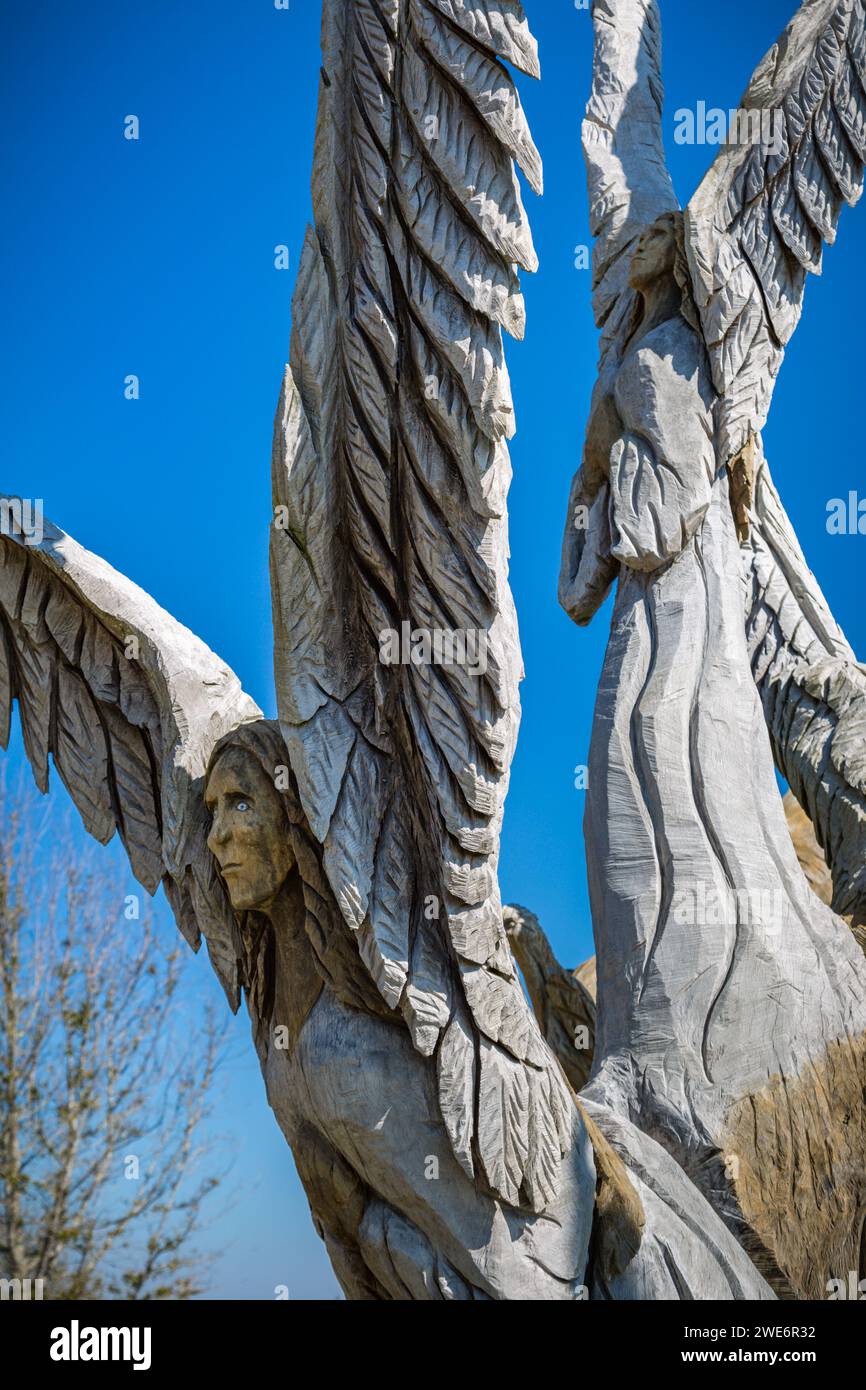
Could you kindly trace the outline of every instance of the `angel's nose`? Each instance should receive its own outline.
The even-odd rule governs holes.
[[[224,846],[229,837],[229,832],[228,827],[219,812],[216,812],[213,819],[211,829],[207,841],[208,846],[212,853],[215,853],[218,847]]]

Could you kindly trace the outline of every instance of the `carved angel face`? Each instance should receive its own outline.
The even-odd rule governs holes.
[[[218,758],[209,775],[204,799],[213,820],[207,843],[227,888],[232,906],[236,911],[267,910],[282,887],[294,864],[287,819],[280,794],[257,759],[244,749],[228,747]]]
[[[642,291],[662,276],[673,274],[676,261],[676,238],[672,222],[669,218],[662,218],[646,228],[640,236],[630,265],[629,282],[632,288]]]

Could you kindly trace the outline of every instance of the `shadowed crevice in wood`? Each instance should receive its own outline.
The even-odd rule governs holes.
[[[503,917],[510,947],[521,972],[535,1013],[546,1041],[557,1057],[575,1091],[579,1091],[589,1078],[595,1042],[596,1013],[594,959],[572,972],[560,965],[537,918],[525,908],[512,905],[503,908]]]
[[[793,844],[801,867],[812,891],[828,906],[832,906],[833,896],[833,878],[824,853],[818,843],[812,822],[792,793],[788,792],[784,799],[786,817]],[[866,953],[866,926],[858,923],[856,916],[847,915],[842,918],[849,926],[856,941]]]
[[[646,1224],[646,1215],[638,1194],[629,1178],[626,1166],[584,1108],[576,1102],[586,1127],[593,1150],[597,1179],[594,1228],[590,1248],[588,1283],[599,1278],[606,1284],[622,1275],[639,1251]]]

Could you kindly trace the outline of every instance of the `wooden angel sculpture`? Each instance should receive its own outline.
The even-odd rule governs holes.
[[[119,833],[137,878],[152,893],[163,883],[181,930],[194,948],[202,938],[234,1008],[245,992],[270,1104],[293,1151],[319,1231],[347,1296],[378,1299],[679,1298],[686,1286],[709,1298],[773,1297],[768,1286],[676,1161],[623,1117],[596,1105],[621,1156],[578,1105],[525,1000],[505,938],[497,877],[498,839],[519,714],[520,649],[507,574],[508,439],[515,427],[500,330],[522,334],[524,311],[515,268],[536,263],[513,160],[540,191],[541,166],[505,63],[536,76],[536,49],[517,0],[325,0],[320,106],[313,179],[315,226],[308,231],[294,302],[292,348],[275,424],[271,558],[278,724],[267,721],[216,657],[137,588],[50,525],[39,545],[19,531],[0,537],[0,735],[7,739],[12,701],[18,701],[27,755],[44,790],[51,756],[89,831],[103,842]]]
[[[862,193],[866,138],[866,6],[862,0],[807,0],[758,68],[742,101],[742,120],[683,214],[679,209],[662,153],[660,19],[656,0],[595,0],[595,77],[584,129],[595,249],[595,314],[602,332],[600,365],[582,465],[573,485],[563,553],[560,599],[577,624],[587,623],[617,581],[612,629],[595,713],[585,828],[598,969],[598,1016],[593,1073],[582,1099],[624,1115],[673,1154],[781,1294],[824,1297],[828,1279],[866,1270],[866,962],[842,915],[861,922],[866,907],[866,679],[810,573],[770,478],[760,441],[782,357],[800,316],[807,274],[820,271],[823,242],[834,240],[840,208]],[[774,775],[773,758],[812,820],[834,879],[833,912],[812,893],[797,865]]]

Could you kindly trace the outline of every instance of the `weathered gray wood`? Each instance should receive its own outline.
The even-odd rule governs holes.
[[[644,1221],[641,1241],[633,1257],[620,1267],[615,1260],[598,1258],[592,1271],[591,1298],[620,1301],[739,1300],[772,1300],[774,1292],[757,1274],[752,1261],[669,1152],[615,1110],[582,1097],[581,1106],[612,1147],[628,1174],[628,1180],[640,1203]]]
[[[598,958],[598,1025],[593,1075],[584,1095],[632,1121],[672,1153],[781,1291],[820,1297],[828,1279],[857,1266],[866,1202],[866,961],[846,925],[809,891],[795,858],[775,782],[765,708],[777,757],[810,810],[834,871],[835,903],[853,909],[860,880],[861,673],[827,612],[771,492],[758,445],[782,351],[797,321],[807,269],[817,269],[812,239],[832,239],[841,200],[855,201],[861,181],[866,43],[861,0],[819,0],[805,5],[752,82],[746,105],[784,108],[786,146],[774,156],[763,143],[725,149],[682,220],[667,212],[645,228],[629,261],[627,290],[598,317],[619,327],[604,336],[601,372],[566,528],[560,598],[577,623],[587,622],[618,574],[616,610],[595,715],[585,828]],[[623,0],[594,6],[601,41],[613,51],[633,32],[639,5]],[[628,92],[658,77],[621,59],[619,121],[628,122]],[[633,200],[642,173],[619,168],[608,196],[613,206]],[[795,189],[800,211],[780,210],[782,184]],[[599,174],[591,147],[587,152],[591,190]],[[574,504],[583,505],[583,530],[574,535]],[[610,138],[627,147],[628,135],[614,125]],[[751,654],[765,707],[752,680]]]
[[[588,1079],[595,1045],[596,1013],[594,962],[590,962],[590,971],[568,971],[559,964],[535,915],[521,907],[506,906],[503,915],[510,946],[519,966],[544,1037],[562,1066],[574,1091],[580,1091]]]
[[[593,261],[593,305],[597,324],[602,330],[602,358],[615,343],[634,308],[634,294],[629,284],[630,261],[640,235],[648,224],[679,207],[665,160],[662,124],[663,86],[661,74],[661,20],[657,0],[594,0],[593,11],[595,44],[592,89],[582,129],[582,145],[587,168],[590,209],[590,229],[595,242]]]
[[[500,826],[519,717],[520,650],[508,577],[507,498],[514,417],[501,331],[522,336],[525,313],[516,270],[537,264],[514,165],[539,192],[542,169],[505,62],[537,76],[536,48],[517,0],[324,0],[322,79],[309,229],[294,301],[292,349],[274,429],[271,565],[279,726],[263,720],[230,671],[140,591],[51,526],[38,546],[16,533],[0,538],[0,736],[17,700],[28,758],[43,789],[52,757],[93,836],[121,833],[136,875],[151,892],[163,881],[183,931],[195,946],[201,931],[233,1004],[244,987],[269,1100],[296,1159],[315,1220],[348,1297],[382,1299],[772,1298],[758,1264],[781,1290],[813,1294],[854,1265],[866,1202],[866,962],[846,924],[808,890],[787,835],[766,728],[828,851],[837,908],[861,910],[862,674],[828,615],[773,494],[756,439],[805,275],[834,231],[838,200],[857,196],[863,145],[863,0],[810,0],[749,91],[751,102],[785,100],[790,149],[778,168],[727,151],[681,223],[662,154],[659,14],[654,0],[595,0],[596,74],[585,126],[602,365],[564,546],[561,598],[577,622],[587,622],[618,579],[617,602],[593,738],[586,834],[599,961],[594,1072],[579,1104],[556,1058],[576,990],[546,957],[523,953],[529,992],[559,989],[558,1007],[539,1027],[521,990],[503,922],[497,875]],[[508,916],[517,955],[534,940],[526,914]],[[464,641],[450,661],[434,637]],[[731,307],[741,292],[747,343]],[[801,210],[779,200],[790,181]]]
[[[715,385],[720,397],[718,446],[722,463],[735,459],[765,425],[784,351],[799,321],[808,273],[820,273],[824,242],[834,242],[842,204],[854,205],[862,193],[866,142],[866,12],[861,0],[806,0],[755,72],[740,106],[770,117],[754,126],[759,138],[739,139],[724,148],[689,204],[686,215],[688,257]]]
[[[576,1091],[581,1090],[589,1078],[594,1053],[597,1010],[597,964],[595,955],[573,970],[563,967],[557,959],[549,941],[536,916],[525,908],[512,905],[505,908],[503,914],[510,945],[520,969],[543,1034]],[[790,790],[783,798],[786,822],[797,860],[811,890],[829,908],[833,898],[833,879],[823,851],[817,841],[812,823]],[[866,950],[866,931],[846,918],[858,943]]]
[[[520,650],[507,575],[508,440],[515,424],[500,329],[522,335],[524,310],[515,268],[537,264],[513,161],[540,190],[541,169],[512,80],[498,56],[537,74],[534,41],[514,0],[435,0],[325,0],[323,70],[313,185],[315,226],[308,234],[294,305],[292,355],[276,421],[271,564],[280,733],[240,697],[222,709],[222,684],[190,649],[184,686],[173,668],[183,646],[172,623],[141,595],[128,601],[119,577],[109,593],[73,592],[68,625],[99,619],[115,635],[124,613],[151,641],[139,665],[152,727],[163,735],[162,840],[150,846],[158,858],[184,855],[173,900],[187,931],[214,897],[228,916],[224,965],[243,983],[268,1089],[346,1291],[356,1297],[581,1297],[593,1218],[595,1171],[588,1131],[520,988],[503,927],[496,872],[502,808],[519,717]],[[81,704],[77,680],[92,678],[78,646],[69,658],[69,716],[78,708],[76,737],[40,693],[42,646],[33,640],[0,695],[19,697],[31,761],[40,777],[54,752],[94,833],[107,830],[105,711]],[[405,624],[432,634],[457,631],[466,642],[463,658],[387,664],[382,634]],[[18,565],[35,566],[23,546],[9,546],[7,606],[14,621]],[[194,754],[196,783],[178,792],[175,764]]]
[[[753,672],[761,694],[776,762],[811,820],[832,874],[833,908],[859,928],[866,918],[866,674],[831,614],[817,581],[810,571],[772,481],[766,459],[759,452],[751,535],[744,553],[747,569],[747,639]]]
[[[49,753],[89,832],[105,843],[118,831],[137,879],[152,894],[163,881],[181,930],[195,950],[204,934],[214,967],[235,1009],[239,1001],[237,927],[222,885],[217,881],[206,845],[207,823],[202,801],[204,774],[213,747],[227,731],[262,715],[231,672],[201,641],[167,614],[142,590],[47,521],[38,544],[14,532],[0,538],[0,710],[7,710],[0,729],[6,747],[12,700],[18,701],[26,751],[41,790],[47,791]]]
[[[862,1090],[866,1029],[866,962],[845,926],[808,891],[793,853],[774,779],[769,742],[746,651],[738,549],[725,474],[721,473],[704,524],[674,563],[649,573],[624,566],[594,725],[587,808],[587,849],[598,958],[598,1031],[594,1075],[586,1094],[623,1114],[669,1148],[739,1234],[769,1275],[803,1295],[819,1293],[838,1267],[856,1268],[858,1220],[866,1204],[861,1175],[866,1159]],[[818,1197],[835,1173],[846,1173],[829,1202]],[[624,429],[634,429],[628,396],[618,397]],[[825,1093],[845,1096],[835,1124]],[[789,1138],[775,1150],[770,1136],[784,1130]],[[796,1201],[779,1209],[793,1183]],[[732,797],[730,771],[742,768]]]
[[[509,1202],[544,1209],[553,1196],[562,1152],[560,1119],[572,1105],[520,988],[503,929],[496,871],[500,824],[519,719],[520,647],[507,574],[508,440],[515,428],[501,329],[523,334],[523,305],[514,267],[537,264],[512,160],[540,187],[540,166],[512,80],[487,47],[506,58],[533,50],[519,6],[488,0],[470,7],[484,43],[448,23],[462,10],[398,0],[377,9],[335,0],[324,7],[323,68],[313,186],[314,227],[308,232],[294,300],[292,350],[277,418],[274,452],[274,504],[285,525],[273,528],[271,552],[279,714],[305,814],[323,850],[326,879],[386,1003],[403,1015],[419,1053],[434,1058],[443,1115],[460,1161]],[[390,665],[382,661],[383,634],[404,632],[471,631],[484,653],[484,670],[427,659]]]

